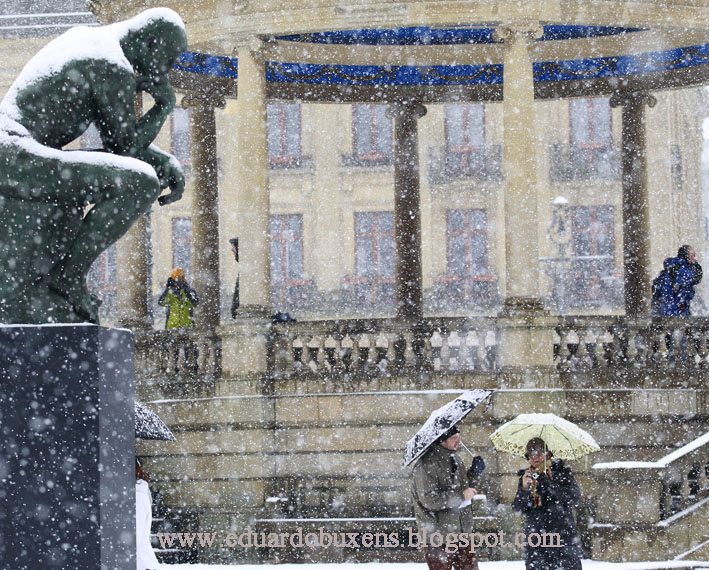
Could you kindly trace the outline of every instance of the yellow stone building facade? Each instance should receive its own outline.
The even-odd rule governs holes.
[[[486,436],[520,411],[556,412],[590,430],[604,449],[596,458],[572,464],[584,491],[582,536],[586,555],[605,560],[666,559],[692,552],[701,557],[701,521],[706,519],[706,462],[708,325],[701,318],[682,322],[649,319],[649,285],[664,259],[685,242],[706,250],[701,200],[701,122],[706,115],[707,53],[706,2],[514,2],[432,1],[350,3],[315,0],[289,2],[215,0],[211,2],[168,2],[186,21],[190,50],[173,74],[181,105],[156,143],[181,155],[188,169],[188,189],[180,203],[151,211],[117,246],[115,283],[107,270],[96,285],[115,292],[115,322],[135,330],[138,396],[149,403],[178,435],[177,443],[141,442],[138,449],[169,507],[190,513],[180,530],[287,529],[306,522],[347,529],[407,527],[411,523],[407,473],[398,467],[404,442],[435,408],[466,387],[496,388],[489,406],[463,426],[464,438],[489,461],[486,491],[491,504],[507,505],[514,492],[519,459],[493,453]],[[201,297],[196,332],[164,334],[160,309],[150,319],[149,308],[175,264],[185,264]],[[1,92],[44,40],[2,39]],[[236,551],[214,548],[196,552],[202,560],[298,560],[302,552]],[[91,3],[102,24],[121,19],[153,4],[128,0]],[[515,529],[520,521],[500,507],[493,515],[481,506],[480,529]],[[664,340],[674,333],[692,335],[687,363],[676,365]],[[173,358],[174,348],[199,346],[196,370],[185,372]],[[381,559],[381,552],[321,553],[323,559]],[[238,270],[241,303],[234,320],[228,310]],[[562,253],[572,257],[563,274],[546,274]],[[274,311],[287,311],[299,321],[272,323]],[[416,559],[418,553],[402,548],[385,559]],[[227,240],[239,236],[238,266]],[[640,474],[626,460],[653,464]],[[486,552],[490,558],[521,555],[517,552]]]

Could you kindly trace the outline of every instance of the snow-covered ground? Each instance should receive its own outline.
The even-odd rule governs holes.
[[[160,570],[423,570],[427,568],[425,563],[338,563],[334,564],[317,564],[241,565],[186,564],[170,565],[161,565]],[[698,570],[709,570],[709,561],[676,561],[638,562],[614,563],[583,560],[583,570],[657,570],[675,568],[694,568]],[[524,561],[512,561],[480,562],[480,570],[525,570]]]

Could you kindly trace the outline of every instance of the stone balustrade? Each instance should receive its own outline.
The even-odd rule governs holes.
[[[242,345],[241,351],[265,353],[251,356],[266,363],[260,372],[273,379],[324,378],[372,379],[427,373],[442,375],[469,374],[495,374],[502,366],[516,346],[506,344],[507,337],[498,319],[490,317],[472,318],[430,318],[416,324],[387,319],[300,321],[274,324],[255,334],[262,340]],[[547,318],[539,331],[545,328],[552,334],[539,337],[542,343],[549,342],[549,360],[559,373],[570,373],[578,386],[585,372],[609,378],[607,372],[637,373],[639,378],[648,373],[677,377],[673,370],[682,371],[682,384],[690,388],[704,382],[709,371],[709,318],[658,318],[632,319],[608,316]],[[224,326],[213,333],[201,329],[135,332],[136,368],[139,378],[168,382],[215,381],[222,376],[222,344],[229,342],[236,331]],[[406,389],[402,384],[391,389]]]
[[[275,376],[354,375],[375,376],[421,372],[491,372],[497,368],[497,356],[498,337],[495,320],[490,318],[452,319],[429,319],[414,326],[393,320],[312,321],[274,325]]]
[[[665,317],[660,318],[630,319],[618,317],[579,317],[561,319],[556,329],[557,337],[554,348],[554,356],[559,372],[577,372],[617,367],[661,372],[680,367],[696,371],[707,371],[709,351],[709,319],[701,318]]]
[[[174,392],[196,394],[210,392],[215,383],[221,376],[221,337],[198,329],[174,329],[157,331],[135,331],[134,335],[136,376],[139,380],[138,389],[146,385],[157,384],[165,395],[174,395]]]

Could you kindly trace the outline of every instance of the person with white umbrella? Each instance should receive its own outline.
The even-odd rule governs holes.
[[[136,570],[157,570],[160,566],[150,543],[152,520],[152,497],[149,485],[149,478],[136,457]],[[149,440],[176,441],[174,435],[166,424],[162,421],[158,415],[141,403],[135,401],[135,438]]]
[[[578,535],[575,525],[572,510],[579,502],[581,493],[570,468],[560,459],[551,460],[553,456],[568,459],[577,459],[600,449],[592,436],[574,424],[554,414],[522,414],[498,428],[490,437],[496,449],[517,455],[523,455],[529,462],[529,467],[518,472],[518,488],[512,505],[514,510],[525,515],[525,560],[526,570],[581,570],[582,566]]]
[[[575,525],[572,510],[579,502],[581,494],[570,468],[564,464],[562,460],[552,460],[552,453],[542,438],[534,437],[527,443],[525,456],[530,462],[529,468],[518,471],[519,480],[517,492],[512,505],[514,510],[525,515],[525,562],[526,570],[581,570],[582,566],[578,535]]]
[[[418,432],[407,442],[402,463],[403,468],[416,462],[413,469],[411,490],[419,534],[419,546],[423,547],[425,557],[429,570],[478,570],[477,559],[473,549],[445,544],[450,535],[458,536],[472,533],[473,518],[471,500],[477,492],[471,483],[477,481],[485,467],[482,457],[475,455],[472,465],[466,472],[462,461],[455,452],[462,444],[457,424],[477,406],[491,395],[494,390],[472,389],[433,411]],[[430,538],[436,534],[440,535],[441,544]]]

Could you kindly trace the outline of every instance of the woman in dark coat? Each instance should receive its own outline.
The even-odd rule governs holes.
[[[539,438],[533,438],[528,443],[525,457],[531,462],[528,469],[519,471],[519,480],[517,492],[512,506],[514,510],[525,515],[525,533],[527,541],[525,548],[525,556],[526,570],[582,570],[579,541],[571,509],[578,504],[580,497],[580,490],[570,469],[560,460],[551,461],[552,453],[547,450],[545,442]],[[550,537],[544,538],[543,533],[560,536],[558,538]]]

